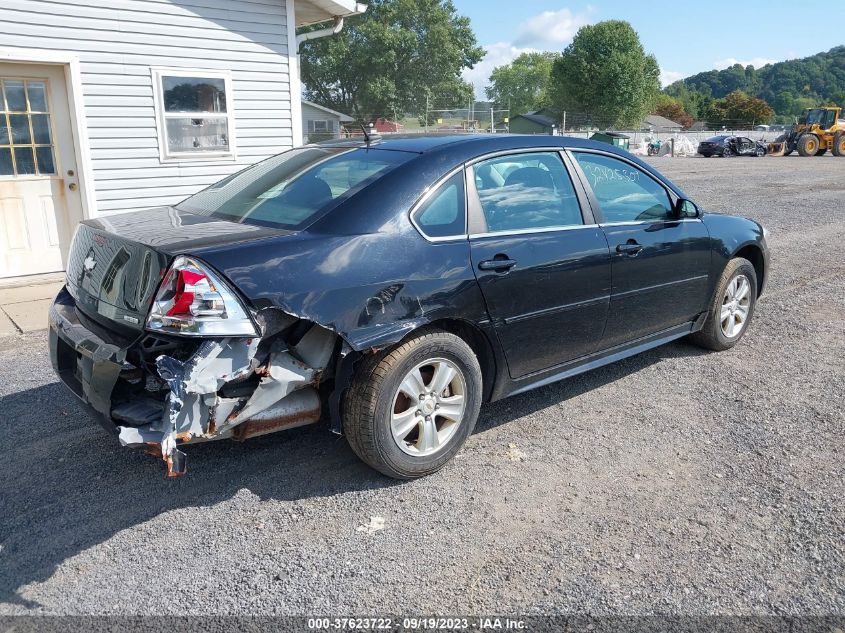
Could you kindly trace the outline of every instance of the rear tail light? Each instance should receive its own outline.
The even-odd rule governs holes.
[[[258,332],[247,310],[239,298],[225,284],[219,277],[195,259],[180,255],[174,261],[162,282],[147,319],[146,328],[152,331],[193,336],[257,336]]]

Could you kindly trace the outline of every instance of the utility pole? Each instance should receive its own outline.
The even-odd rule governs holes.
[[[566,111],[564,111],[563,114],[562,129],[562,133],[565,134],[566,128]]]
[[[493,107],[492,106],[490,110],[491,129],[491,133],[495,133],[494,111]]]
[[[426,134],[428,130],[428,123],[429,101],[429,95],[427,91],[426,96],[426,106],[425,110],[424,127]]]

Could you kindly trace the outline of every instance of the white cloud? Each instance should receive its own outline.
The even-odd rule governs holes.
[[[526,20],[517,27],[517,34],[513,45],[525,47],[560,49],[569,43],[580,28],[590,23],[590,15],[593,11],[590,6],[585,13],[577,14],[566,8],[555,11],[545,11]]]
[[[680,72],[668,70],[661,67],[659,80],[662,87],[666,88],[665,87],[679,80],[684,78],[686,75]]]
[[[760,68],[768,64],[775,64],[778,60],[760,57],[756,57],[745,61],[734,58],[728,58],[717,60],[713,63],[713,67],[717,70],[723,70],[736,64],[740,64],[744,67],[751,65],[756,68]]]
[[[516,47],[506,41],[484,46],[486,53],[482,61],[470,69],[465,69],[462,75],[464,79],[475,86],[476,97],[480,100],[486,100],[484,89],[489,83],[489,78],[494,68],[511,63],[518,56],[527,52],[535,52],[537,49]]]
[[[545,50],[561,51],[572,39],[579,29],[591,21],[589,17],[594,8],[588,6],[584,13],[576,14],[566,8],[556,11],[547,11],[531,17],[521,23],[515,30],[517,34],[513,42],[499,42],[483,46],[486,52],[484,59],[473,68],[464,70],[462,77],[474,85],[477,99],[487,99],[483,89],[489,84],[489,77],[494,68],[511,63],[515,58],[524,53]]]

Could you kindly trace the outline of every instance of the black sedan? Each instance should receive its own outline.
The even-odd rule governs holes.
[[[324,419],[333,432],[345,434],[354,452],[373,467],[392,477],[411,478],[435,472],[456,454],[474,428],[481,404],[557,381],[683,337],[714,351],[733,347],[745,333],[767,278],[769,257],[763,227],[749,219],[702,212],[680,189],[632,155],[602,143],[550,136],[483,135],[336,143],[292,149],[231,176],[175,206],[85,221],[75,233],[65,283],[50,310],[50,349],[54,369],[123,445],[141,447],[165,460],[170,476],[185,473],[185,444],[222,438],[240,440]]]
[[[760,141],[755,141],[747,137],[729,136],[722,135],[709,138],[699,144],[697,153],[705,157],[718,156],[722,157],[741,156],[754,156],[761,157],[766,155],[767,151],[767,145]]]

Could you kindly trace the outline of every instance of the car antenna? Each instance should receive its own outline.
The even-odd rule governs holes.
[[[380,140],[380,136],[377,131],[373,130],[374,125],[371,123],[367,125],[361,122],[360,126],[362,130],[365,140],[366,144],[369,146],[372,141]]]

